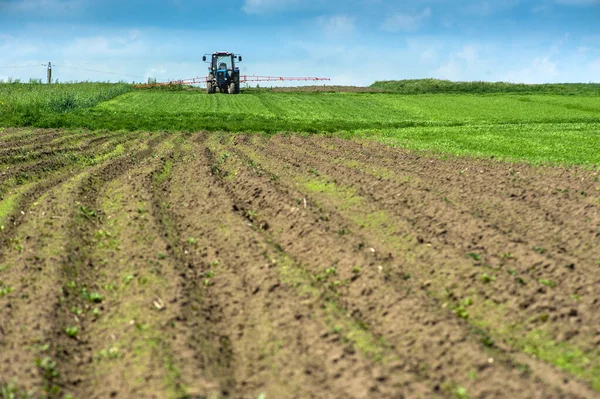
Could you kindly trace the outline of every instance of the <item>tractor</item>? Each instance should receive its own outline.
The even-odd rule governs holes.
[[[240,91],[240,73],[239,68],[235,64],[236,60],[241,62],[243,56],[228,52],[217,52],[210,55],[208,54],[203,56],[203,62],[210,62],[210,66],[208,68],[209,73],[206,82],[208,94],[214,94],[218,89],[220,93],[227,94],[238,94]],[[207,61],[207,57],[210,57],[210,61]]]

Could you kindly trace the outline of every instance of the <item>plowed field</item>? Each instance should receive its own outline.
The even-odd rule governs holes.
[[[322,136],[273,136],[208,133],[106,133],[9,129],[0,134],[0,385],[2,397],[103,398],[581,398],[600,397],[600,187],[598,172],[583,168],[539,167],[468,158],[428,156],[371,142]]]

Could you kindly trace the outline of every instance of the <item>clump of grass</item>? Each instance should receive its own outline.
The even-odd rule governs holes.
[[[495,281],[497,279],[493,276],[491,276],[485,273],[481,276],[480,280],[485,284],[491,283]]]

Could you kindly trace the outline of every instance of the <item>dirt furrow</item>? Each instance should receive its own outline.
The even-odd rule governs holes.
[[[408,185],[414,178],[415,188],[434,193],[463,207],[464,211],[472,214],[517,242],[526,238],[542,250],[549,251],[541,245],[548,243],[558,249],[555,255],[571,258],[571,263],[584,262],[594,259],[600,260],[600,246],[591,244],[600,238],[600,172],[576,168],[533,167],[520,164],[509,164],[485,160],[454,158],[443,160],[416,155],[405,151],[371,143],[362,144],[332,138],[326,140],[320,139],[296,141],[296,145],[312,148],[318,147],[318,151],[339,162],[359,168],[379,170],[380,174],[398,174],[406,176]]]
[[[284,156],[277,157],[276,151],[270,152],[266,149],[260,149],[265,151],[267,156],[262,159],[274,159],[272,163],[269,163],[268,169],[273,172],[279,177],[279,181],[288,181],[295,182],[299,181],[296,179],[295,172],[290,172],[290,169],[297,169],[293,167],[288,167],[291,165],[285,165],[285,163],[278,164],[279,160],[285,159],[290,162],[294,163],[294,161]],[[387,264],[383,264],[382,268],[392,267],[390,268],[396,269],[393,274],[397,275],[396,277],[389,275],[387,276],[393,280],[399,280],[406,279],[407,282],[412,280],[412,276],[407,273],[407,271],[421,269],[426,270],[430,269],[429,265],[425,264],[421,264],[417,256],[417,261],[413,266],[405,265],[401,265],[399,269],[397,265],[393,264],[401,260],[403,254],[390,253],[390,257],[400,256],[401,259],[393,260]],[[351,221],[346,220],[341,222],[336,228],[338,228],[338,234],[349,235],[361,234],[352,232]],[[570,387],[566,387],[568,393],[569,392],[587,392],[587,389],[585,387],[579,386],[575,383],[572,391]],[[423,280],[415,282],[412,288],[417,291],[421,291],[421,295],[425,293],[420,290]],[[265,198],[269,198],[274,194],[270,193],[266,194],[261,192],[260,197],[260,201],[265,201]],[[313,229],[309,227],[310,228],[302,229],[303,234],[309,234],[313,233]],[[373,210],[366,207],[364,208],[365,215],[365,219],[369,213],[373,214]],[[411,259],[414,255],[408,254],[408,258],[403,261],[408,261],[408,263],[415,262],[415,259]],[[327,211],[328,211],[328,219],[331,220],[331,213],[332,211],[330,207]],[[324,238],[320,237],[318,241],[316,238],[313,242],[323,242]],[[426,314],[432,310],[423,309],[423,314]],[[385,325],[385,323],[379,322],[375,322],[374,325]],[[307,191],[304,191],[304,194],[300,193],[295,193],[296,196],[300,195],[305,195]],[[335,235],[335,230],[333,231],[329,231],[329,235]],[[477,349],[471,349],[471,353],[477,353]],[[250,197],[250,193],[246,192],[246,198]],[[242,185],[245,183],[242,183],[243,179],[240,179],[240,182],[238,184]],[[236,176],[238,176],[240,172],[236,169]],[[465,363],[469,364],[469,360],[465,359]],[[415,242],[414,244],[416,248],[419,244]],[[325,248],[329,248],[331,245],[325,245]],[[265,210],[269,208],[268,206],[264,206]],[[253,150],[248,153],[253,154]],[[291,245],[295,242],[293,241],[289,244]],[[331,256],[325,258],[331,259]],[[447,322],[451,325],[452,325],[452,322]],[[460,331],[460,325],[457,330]],[[271,222],[271,218],[267,219]],[[410,249],[407,251],[415,251]],[[390,247],[388,244],[387,246],[389,249]],[[399,250],[396,247],[395,250]],[[475,390],[478,388],[472,388]],[[389,222],[392,223],[391,219]],[[424,301],[427,302],[426,298]],[[365,238],[369,238],[368,236]],[[386,246],[384,243],[384,247]],[[517,391],[519,390],[517,387]]]
[[[103,298],[100,304],[88,303],[85,307],[76,308],[73,317],[74,324],[80,319],[89,319],[94,322],[84,323],[88,360],[83,360],[78,376],[79,382],[70,390],[78,397],[103,398],[108,397],[135,398],[180,398],[186,395],[185,387],[181,385],[180,370],[194,367],[182,361],[186,351],[181,344],[177,347],[181,333],[175,326],[179,313],[178,275],[174,260],[161,255],[167,252],[168,244],[162,239],[160,231],[152,214],[152,194],[149,189],[153,171],[160,166],[160,157],[144,159],[99,190],[98,211],[102,216],[102,227],[95,232],[89,261],[99,270],[88,289],[101,293]],[[159,148],[155,151],[159,157],[163,150]]]
[[[501,308],[502,318],[506,324],[518,325],[511,334],[515,336],[521,331],[542,330],[551,336],[555,343],[565,343],[597,357],[597,346],[600,341],[600,315],[595,310],[600,302],[596,288],[600,283],[600,273],[593,252],[574,259],[571,254],[562,255],[564,248],[545,245],[543,249],[537,246],[538,242],[529,242],[523,239],[514,240],[512,234],[503,234],[487,219],[481,220],[479,215],[468,212],[469,206],[476,207],[468,201],[448,204],[424,184],[403,185],[386,179],[377,180],[359,170],[329,164],[330,153],[318,157],[317,161],[303,153],[298,156],[309,163],[316,162],[324,167],[323,173],[331,173],[331,177],[355,189],[357,193],[377,203],[389,212],[410,221],[420,239],[433,244],[439,252],[449,252],[459,258],[466,254],[477,259],[470,259],[477,266],[492,267],[494,284],[480,284],[479,296],[490,299],[497,308]],[[452,277],[460,288],[452,290],[455,296],[460,297],[470,293],[465,288],[466,282],[472,281],[470,269],[465,269]],[[594,235],[584,238],[585,233],[574,235],[573,241],[579,246],[598,247]],[[490,308],[479,309],[491,319]]]
[[[359,170],[329,163],[329,155],[309,155],[304,151],[295,151],[295,145],[279,144],[297,153],[295,160],[303,159],[308,165],[320,165],[319,170],[341,184],[352,188],[360,195],[374,201],[388,211],[410,222],[410,227],[416,231],[420,240],[435,244],[437,252],[446,252],[448,257],[465,258],[469,255],[476,265],[487,267],[493,266],[494,271],[501,272],[495,285],[481,288],[499,303],[506,303],[510,299],[501,295],[508,290],[513,297],[518,297],[518,302],[511,305],[519,307],[522,319],[533,318],[544,310],[548,310],[550,321],[560,322],[574,313],[580,316],[571,321],[570,331],[554,332],[555,337],[563,334],[562,340],[574,337],[579,344],[591,349],[595,346],[594,341],[600,337],[595,329],[584,326],[600,326],[600,315],[593,311],[599,301],[595,288],[600,282],[600,272],[591,254],[574,262],[572,257],[560,255],[560,248],[546,247],[544,252],[535,248],[535,243],[513,239],[467,211],[469,203],[449,204],[438,195],[424,188],[408,186],[384,179],[376,180],[370,175]],[[552,298],[539,301],[540,289],[552,291]],[[465,269],[463,274],[457,276],[458,282],[468,279],[473,270]],[[587,246],[595,246],[593,237],[588,237]],[[584,295],[578,300],[574,302],[573,295]],[[560,284],[560,290],[551,290],[555,284]],[[535,320],[534,324],[544,324],[539,320]],[[587,243],[580,237],[579,243]],[[524,284],[528,287],[518,287]]]
[[[151,154],[155,146],[164,138],[160,135],[154,134],[146,138],[140,137],[131,152],[102,164],[82,180],[75,193],[75,208],[68,223],[68,230],[72,238],[65,249],[67,255],[61,259],[61,277],[67,288],[64,293],[65,299],[56,306],[53,315],[54,349],[53,353],[62,375],[54,385],[68,392],[77,392],[83,380],[81,367],[93,360],[95,348],[91,346],[88,331],[89,324],[93,322],[93,318],[81,318],[73,315],[73,309],[86,309],[94,304],[101,304],[104,300],[105,294],[99,291],[95,281],[104,274],[103,265],[94,263],[94,251],[97,244],[96,240],[99,231],[103,231],[105,220],[100,208],[99,194],[112,181],[125,173]],[[96,313],[96,309],[92,309],[92,314]]]
[[[8,148],[25,146],[37,143],[46,143],[64,134],[57,130],[36,129],[34,130],[22,130],[21,133],[10,134],[5,131],[4,133],[0,132],[0,150],[8,149]]]
[[[204,158],[202,145],[197,145],[193,151],[197,158],[174,168],[168,189],[169,207],[179,242],[173,245],[181,250],[189,266],[186,275],[189,302],[185,320],[198,330],[190,344],[199,355],[199,368],[216,383],[214,393],[234,397],[256,397],[263,393],[270,397],[366,397],[371,392],[380,392],[381,397],[394,397],[389,382],[377,382],[378,364],[372,364],[341,338],[331,323],[340,323],[340,328],[356,329],[339,312],[322,302],[320,294],[311,288],[310,281],[295,264],[250,226],[218,179],[211,177],[211,166]],[[429,396],[426,389],[400,370],[390,381],[404,385],[407,392]],[[365,342],[373,338],[357,332]],[[206,388],[198,387],[199,393],[208,394]]]
[[[27,146],[17,146],[7,149],[0,149],[0,164],[12,164],[21,162],[24,159],[38,159],[42,157],[56,153],[58,151],[63,151],[66,149],[78,148],[78,146],[70,147],[79,142],[93,137],[98,134],[94,132],[88,132],[84,133],[76,133],[69,135],[62,135],[57,137],[53,140],[48,142],[35,142],[31,145]]]

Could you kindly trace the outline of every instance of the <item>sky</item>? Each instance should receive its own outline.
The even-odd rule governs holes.
[[[218,51],[229,51],[243,55],[242,74],[327,77],[335,85],[368,85],[377,80],[432,78],[466,81],[498,81],[532,83],[567,82],[600,82],[600,0],[406,0],[247,0],[211,1],[161,0],[0,0],[0,80],[17,79],[45,79],[47,62],[53,63],[53,78],[62,81],[144,81],[151,77],[161,81],[206,76],[208,66],[202,62],[202,55]]]

